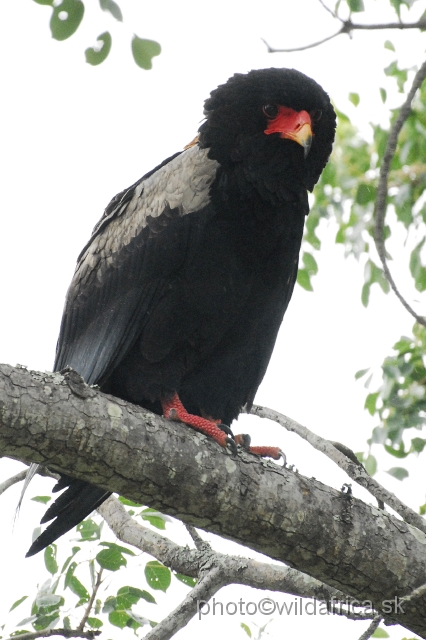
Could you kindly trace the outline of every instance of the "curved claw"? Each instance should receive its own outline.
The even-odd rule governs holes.
[[[281,458],[283,462],[283,467],[286,467],[287,461],[287,459],[285,454],[280,448],[279,453]]]
[[[217,427],[233,439],[234,437],[234,435],[231,429],[228,425],[221,423],[217,423]]]
[[[235,456],[238,454],[238,450],[237,445],[232,437],[227,437],[225,441],[227,446],[231,451],[232,455],[236,455]]]

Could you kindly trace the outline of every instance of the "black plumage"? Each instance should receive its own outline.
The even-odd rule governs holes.
[[[98,384],[102,390],[161,414],[168,400],[177,393],[186,410],[195,415],[216,418],[229,425],[236,418],[244,405],[251,404],[266,370],[280,325],[295,284],[305,216],[309,210],[307,191],[313,189],[330,155],[334,137],[335,115],[328,96],[316,82],[296,70],[268,69],[236,75],[212,92],[205,104],[205,120],[193,145],[171,157],[112,200],[79,257],[76,271],[67,295],[55,362],[55,371],[71,365],[90,384]],[[83,519],[110,494],[103,490],[65,476],[59,487],[69,487],[47,511],[43,521],[57,518],[31,547],[28,555],[38,552]],[[306,137],[298,137],[302,127]]]

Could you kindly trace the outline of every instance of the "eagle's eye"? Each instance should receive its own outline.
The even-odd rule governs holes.
[[[262,110],[264,114],[265,114],[267,118],[271,119],[275,118],[278,114],[278,109],[277,105],[273,104],[267,104],[262,107]]]
[[[313,125],[315,126],[320,120],[322,116],[322,110],[318,109],[315,109],[310,112],[310,114],[311,120]]]

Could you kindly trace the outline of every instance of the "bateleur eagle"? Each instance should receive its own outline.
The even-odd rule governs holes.
[[[293,69],[270,68],[235,75],[212,92],[205,104],[205,119],[199,129],[199,135],[184,151],[178,152],[112,199],[79,257],[76,270],[67,295],[56,354],[55,372],[69,365],[90,384],[98,384],[101,390],[169,417],[175,417],[213,436],[222,446],[232,442],[232,436],[212,419],[230,425],[246,404],[250,407],[267,367],[296,280],[304,220],[309,211],[308,192],[312,190],[329,158],[334,138],[335,114],[327,94],[315,81]],[[27,556],[38,552],[81,521],[108,497],[108,491],[64,475],[54,489],[68,488],[48,510],[41,522],[53,521],[31,546]]]

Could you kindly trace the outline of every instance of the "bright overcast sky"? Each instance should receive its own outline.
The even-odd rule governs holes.
[[[386,37],[394,42],[399,60],[410,66],[422,63],[426,36],[415,33],[355,33],[352,40],[345,36],[317,48],[294,54],[268,54],[261,38],[276,47],[301,46],[335,32],[338,27],[317,0],[272,0],[261,4],[242,0],[137,2],[130,0],[120,2],[125,21],[122,26],[98,9],[94,0],[87,0],[86,15],[77,33],[67,42],[52,41],[48,26],[51,9],[27,0],[4,1],[0,26],[1,92],[0,150],[2,187],[0,274],[2,309],[0,317],[0,362],[25,364],[34,369],[51,369],[65,293],[73,272],[76,258],[111,197],[193,139],[202,116],[202,105],[209,92],[234,73],[272,66],[294,67],[315,78],[328,91],[334,102],[368,133],[368,122],[386,119],[387,113],[380,100],[379,86],[387,87],[393,106],[402,103],[403,95],[393,94],[394,79],[383,79],[383,70],[396,56],[382,46]],[[325,437],[342,441],[356,451],[366,450],[366,440],[375,424],[362,408],[366,392],[353,378],[358,369],[379,365],[401,334],[409,332],[413,322],[391,295],[386,297],[373,287],[370,308],[361,308],[362,271],[354,260],[343,261],[341,248],[334,245],[335,228],[321,227],[323,245],[313,295],[296,287],[267,375],[258,392],[257,401],[283,412]],[[12,535],[13,512],[19,487],[0,497],[4,540],[18,555],[17,564],[8,569],[6,552],[2,560],[0,591],[0,621],[18,596],[33,594],[41,559],[22,560],[42,507],[27,501]],[[254,444],[279,444],[301,473],[339,488],[346,478],[332,463],[274,425],[244,417],[244,431],[251,431]],[[335,618],[274,619],[269,628],[271,637],[279,639],[297,629],[303,637],[327,633],[328,638],[358,637],[366,627]],[[130,56],[131,33],[159,41],[164,49],[149,72],[137,68]],[[217,633],[227,625],[228,632],[244,639],[239,622],[252,622],[236,616],[224,620],[211,617],[192,623],[178,638],[199,638],[199,633]],[[423,485],[412,476],[402,484],[382,472],[377,478],[416,508],[425,501]],[[84,64],[84,51],[106,29],[112,30],[113,46],[109,59],[98,68]],[[387,12],[388,0],[370,2],[372,13],[353,17],[374,22],[394,21],[394,14]],[[0,481],[17,471],[17,464],[0,461]],[[49,492],[51,482],[42,480],[28,495]],[[359,92],[362,99],[357,110],[346,100],[349,92]],[[400,251],[393,270],[407,266],[407,256]],[[229,599],[248,598],[248,589],[235,589]],[[145,588],[137,571],[128,583]],[[381,459],[382,470],[396,465],[389,457]],[[141,612],[159,620],[166,610]],[[391,629],[391,638],[400,638],[405,632]],[[355,486],[355,495],[371,501]],[[396,276],[405,284],[403,272]]]

